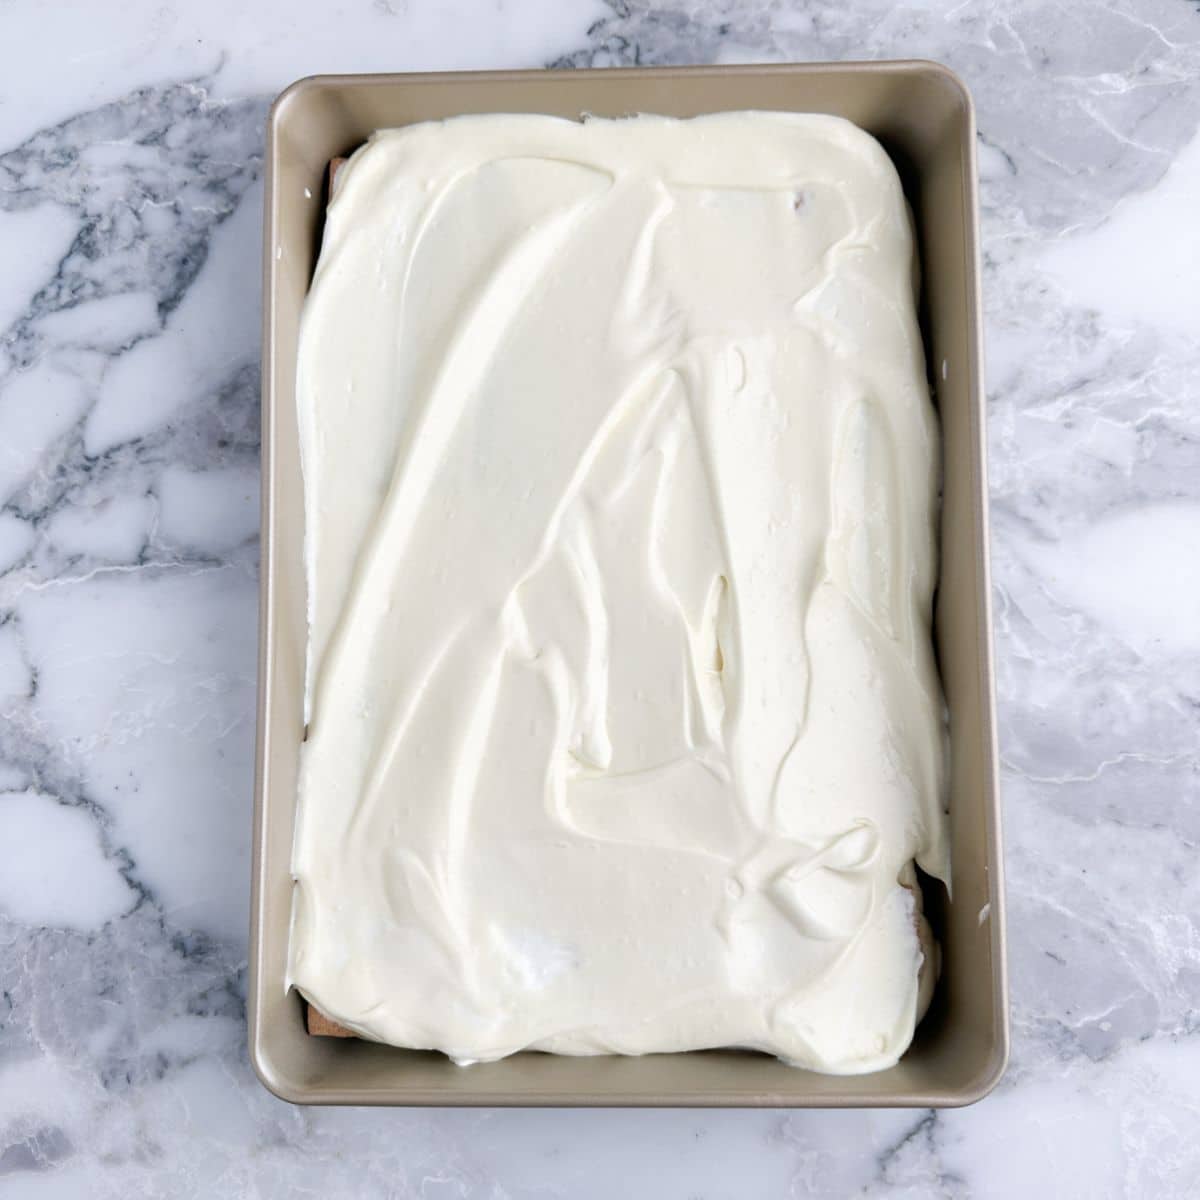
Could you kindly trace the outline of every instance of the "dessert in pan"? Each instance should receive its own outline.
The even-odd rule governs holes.
[[[913,237],[895,167],[872,137],[838,117],[731,112],[688,120],[470,116],[380,132],[340,168],[301,330],[297,388],[305,494],[309,645],[288,980],[310,1001],[310,1029],[441,1051],[463,1063],[534,1049],[563,1054],[642,1054],[738,1045],[832,1074],[882,1070],[905,1052],[937,976],[937,950],[922,915],[915,866],[947,880],[943,705],[930,634],[940,444],[915,314]]]

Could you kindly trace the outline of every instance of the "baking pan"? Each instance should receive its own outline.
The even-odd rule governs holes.
[[[248,1012],[250,1058],[262,1082],[281,1098],[297,1102],[410,1105],[947,1106],[976,1101],[994,1086],[1007,1062],[1008,1022],[989,601],[974,116],[970,95],[958,77],[937,64],[922,61],[669,69],[311,77],[282,92],[268,115],[265,187],[261,623]],[[294,386],[299,317],[318,252],[329,160],[350,153],[376,129],[466,113],[511,112],[616,116],[644,112],[681,116],[745,109],[830,113],[846,117],[875,135],[895,160],[914,212],[923,272],[921,322],[945,442],[941,564],[935,619],[937,647],[950,715],[952,880],[949,897],[936,882],[926,888],[927,906],[943,949],[944,969],[933,1006],[901,1062],[885,1072],[851,1077],[818,1075],[750,1052],[718,1051],[626,1057],[568,1057],[525,1052],[498,1062],[459,1068],[441,1056],[360,1041],[310,1037],[305,1033],[301,999],[284,986],[291,903],[290,858],[296,802],[306,636],[302,493]]]

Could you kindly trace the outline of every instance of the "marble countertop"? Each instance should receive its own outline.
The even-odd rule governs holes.
[[[1116,0],[1093,3],[841,0],[551,0],[129,1],[119,6],[10,0],[0,6],[0,1113],[0,1193],[7,1197],[145,1196],[564,1197],[930,1196],[1187,1197],[1200,1194],[1200,741],[1200,8],[1194,0]],[[898,57],[939,58],[966,76],[979,108],[1000,716],[1009,880],[1014,1047],[1009,1075],[983,1104],[952,1112],[614,1112],[301,1110],[275,1100],[255,1080],[245,1054],[246,923],[256,655],[259,273],[263,117],[270,97],[297,76],[319,71]]]

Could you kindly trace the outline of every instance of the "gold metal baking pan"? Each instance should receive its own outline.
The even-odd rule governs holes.
[[[597,71],[312,77],[292,85],[274,103],[267,124],[264,273],[261,627],[248,1016],[250,1058],[266,1087],[294,1102],[409,1105],[942,1106],[972,1103],[995,1085],[1007,1061],[1008,1025],[989,598],[974,113],[965,85],[943,66],[924,62],[865,63]],[[943,948],[944,967],[934,1004],[901,1062],[885,1072],[853,1077],[822,1076],[749,1052],[711,1051],[641,1057],[562,1057],[532,1052],[464,1069],[435,1054],[306,1035],[300,998],[284,986],[291,897],[289,866],[297,790],[306,630],[302,495],[294,385],[299,316],[318,250],[328,162],[355,149],[376,129],[465,113],[512,112],[614,116],[645,112],[682,116],[747,109],[823,112],[847,117],[876,136],[894,158],[914,212],[921,252],[923,334],[944,436],[944,490],[936,622],[937,648],[950,712],[952,864],[950,898],[927,888],[927,905]]]

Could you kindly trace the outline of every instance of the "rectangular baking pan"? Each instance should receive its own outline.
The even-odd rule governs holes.
[[[1008,1025],[989,591],[974,116],[969,92],[955,75],[933,62],[835,64],[626,70],[311,77],[282,92],[267,117],[265,186],[261,622],[248,1015],[250,1058],[261,1080],[274,1094],[293,1102],[404,1105],[947,1106],[971,1103],[992,1089],[1007,1062]],[[832,113],[848,118],[878,137],[897,165],[916,221],[923,277],[921,320],[945,445],[940,575],[936,601],[937,648],[950,713],[952,878],[949,898],[936,882],[926,888],[928,909],[943,948],[944,969],[933,1006],[900,1064],[879,1074],[836,1078],[791,1068],[767,1056],[735,1051],[578,1059],[530,1052],[463,1070],[439,1055],[305,1034],[301,999],[284,986],[291,903],[290,858],[297,791],[306,631],[302,493],[294,387],[299,317],[318,251],[329,159],[350,153],[376,129],[466,113],[511,112],[615,116],[646,112],[682,116],[747,109]]]

